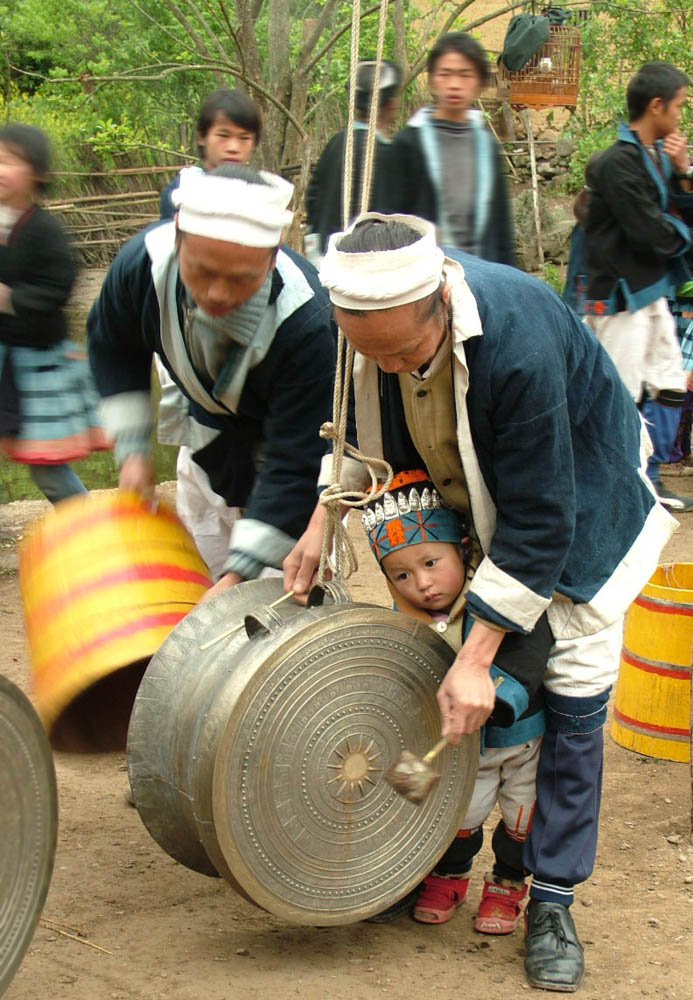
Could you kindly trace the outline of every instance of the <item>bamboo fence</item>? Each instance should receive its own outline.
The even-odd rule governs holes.
[[[83,265],[89,267],[103,267],[108,265],[122,244],[145,226],[159,218],[159,195],[182,165],[179,160],[176,164],[132,166],[92,172],[65,171],[53,173],[49,198],[44,201],[45,207],[58,216],[70,235],[73,248]]]

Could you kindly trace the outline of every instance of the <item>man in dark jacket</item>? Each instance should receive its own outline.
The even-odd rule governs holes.
[[[190,444],[195,444],[194,459],[208,475],[212,489],[245,515],[233,525],[227,560],[217,590],[260,575],[266,567],[278,567],[307,523],[315,501],[315,480],[324,448],[317,429],[330,416],[334,367],[334,340],[329,301],[311,264],[278,244],[293,215],[286,209],[294,188],[282,178],[236,164],[222,166],[209,175],[194,169],[183,174],[173,197],[178,209],[176,221],[147,228],[122,248],[111,266],[88,319],[89,357],[102,401],[103,420],[115,438],[116,461],[120,468],[119,485],[150,496],[154,485],[149,443],[152,425],[150,390],[152,355],[155,350],[174,381],[190,401]]]
[[[343,229],[343,183],[346,134],[345,128],[334,135],[328,142],[313,169],[306,193],[306,211],[308,231],[313,240],[306,239],[306,251],[314,262],[325,252],[329,236]],[[369,197],[369,210],[389,212],[392,188],[390,144],[385,132],[393,122],[398,109],[398,96],[402,80],[402,71],[397,64],[384,59],[379,80],[377,129],[374,153],[375,160]],[[362,169],[364,161],[375,70],[375,60],[364,60],[357,65],[355,99],[354,145],[350,218],[354,218],[360,211]],[[319,239],[319,244],[312,249],[311,243]]]
[[[626,92],[630,123],[620,125],[617,142],[603,152],[590,169],[587,179],[592,195],[585,227],[588,275],[588,286],[585,313],[637,403],[646,393],[643,410],[654,448],[647,470],[662,503],[678,512],[693,510],[693,499],[670,492],[659,479],[659,464],[668,460],[676,431],[685,388],[681,354],[666,296],[691,275],[684,259],[691,238],[688,226],[693,222],[692,167],[684,137],[677,130],[689,80],[683,72],[664,61],[646,63],[630,81]]]
[[[511,212],[500,147],[484,123],[483,113],[471,108],[490,78],[485,50],[470,36],[459,31],[442,35],[428,54],[428,83],[434,98],[434,106],[421,108],[394,138],[391,151],[393,170],[392,187],[396,211],[421,217],[436,223],[440,245],[454,247],[498,263],[515,264],[515,245]]]
[[[546,285],[519,271],[436,247],[433,226],[420,219],[372,214],[332,240],[319,275],[330,294],[338,323],[356,353],[353,374],[357,444],[362,453],[398,466],[425,467],[442,501],[466,519],[480,559],[466,596],[466,612],[475,620],[438,693],[442,731],[452,740],[483,725],[493,709],[496,692],[488,671],[506,633],[530,634],[545,611],[554,640],[544,681],[547,723],[538,769],[536,807],[523,865],[534,874],[527,916],[527,974],[533,986],[564,992],[576,990],[584,974],[584,956],[569,909],[575,885],[589,878],[596,852],[602,762],[602,733],[610,687],[617,677],[624,612],[656,567],[659,551],[677,525],[655,498],[642,467],[644,430],[638,413],[609,357],[582,323]],[[285,565],[285,588],[305,594],[319,557],[323,506]],[[363,465],[346,455],[340,472],[341,490],[362,490],[369,479]],[[319,483],[332,481],[327,461]]]

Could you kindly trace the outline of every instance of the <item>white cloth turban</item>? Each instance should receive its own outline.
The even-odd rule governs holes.
[[[280,243],[283,230],[292,222],[293,214],[287,207],[293,194],[293,184],[276,175],[265,171],[257,171],[266,183],[258,184],[241,179],[205,173],[197,167],[181,170],[179,187],[172,193],[172,201],[178,209],[178,229],[184,232],[252,247],[275,247]]]
[[[436,244],[435,225],[412,215],[388,215],[372,212],[360,215],[345,232],[332,234],[320,270],[320,281],[328,289],[332,303],[339,307],[364,311],[386,309],[420,300],[437,290],[443,278],[444,253]],[[372,251],[352,253],[340,251],[338,247],[343,237],[351,233],[357,225],[366,220],[377,220],[403,223],[422,235],[411,245],[392,250]]]

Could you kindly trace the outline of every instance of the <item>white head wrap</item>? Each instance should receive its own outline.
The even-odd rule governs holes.
[[[293,193],[293,184],[276,175],[265,171],[257,171],[266,184],[250,183],[240,178],[234,178],[205,173],[197,168],[181,170],[179,187],[172,193],[172,201],[178,209],[178,227],[180,231],[247,246],[272,248],[280,243],[283,229],[291,223],[294,214],[287,209]]]
[[[332,234],[319,273],[321,282],[328,290],[333,304],[343,308],[362,310],[386,309],[420,300],[435,291],[439,286],[443,277],[444,252],[436,245],[435,225],[415,216],[401,215],[387,215],[371,212],[360,215],[345,232]],[[366,220],[378,220],[403,223],[420,233],[422,237],[412,244],[398,249],[357,253],[342,252],[338,248],[339,242],[361,222]]]

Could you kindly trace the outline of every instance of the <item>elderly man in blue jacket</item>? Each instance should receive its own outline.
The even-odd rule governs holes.
[[[530,633],[545,610],[555,639],[544,681],[548,723],[538,770],[536,811],[525,854],[525,867],[534,875],[527,912],[527,974],[532,986],[561,991],[577,990],[584,972],[584,955],[570,913],[574,885],[590,876],[595,856],[602,767],[602,731],[609,691],[617,673],[624,611],[652,572],[675,523],[658,501],[644,470],[648,440],[636,408],[609,357],[592,334],[546,285],[516,270],[436,247],[434,225],[413,217],[369,214],[332,239],[319,275],[332,300],[338,324],[356,351],[354,385],[358,445],[366,455],[384,457],[395,468],[425,467],[445,502],[471,519],[479,563],[466,598],[474,623],[438,693],[443,731],[453,740],[482,726],[493,709],[495,689],[488,672],[505,632]],[[307,588],[315,567],[323,516],[317,509],[307,532],[285,562],[285,584],[299,593]],[[341,484],[347,489],[364,487],[363,465],[346,457]],[[329,483],[329,469],[324,468],[320,483]]]

